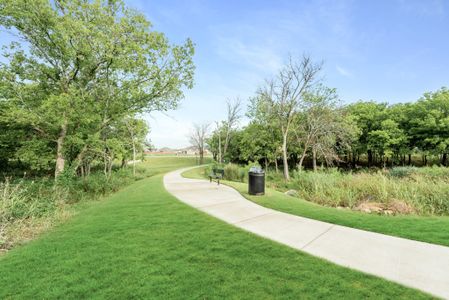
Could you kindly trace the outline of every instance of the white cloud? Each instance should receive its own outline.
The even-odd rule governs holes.
[[[223,58],[234,63],[249,67],[252,67],[263,71],[274,72],[278,70],[282,64],[282,58],[268,45],[258,45],[246,43],[240,39],[236,38],[218,37],[216,41],[217,53]]]
[[[149,137],[155,147],[158,148],[164,147],[179,148],[184,147],[189,145],[188,137],[192,124],[190,121],[180,120],[168,115],[160,113],[154,113],[150,116],[147,116],[146,119],[150,124],[151,130]]]
[[[336,69],[340,75],[344,76],[345,77],[353,77],[353,74],[351,72],[344,68],[338,65],[336,65]]]

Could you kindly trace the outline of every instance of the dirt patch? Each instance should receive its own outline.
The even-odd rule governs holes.
[[[354,210],[363,212],[368,213],[381,213],[382,211],[386,209],[386,207],[384,204],[376,202],[363,202],[354,208]]]
[[[410,205],[403,201],[395,200],[390,203],[386,204],[377,202],[371,202],[367,201],[359,203],[353,210],[362,212],[367,213],[371,213],[387,215],[408,214],[415,213],[415,209]]]
[[[416,212],[413,206],[410,205],[403,201],[397,200],[395,200],[389,204],[390,209],[396,213],[399,214],[412,214]]]

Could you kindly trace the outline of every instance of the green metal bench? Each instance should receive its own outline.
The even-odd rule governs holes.
[[[220,184],[220,180],[223,179],[224,175],[224,169],[214,168],[213,168],[211,174],[210,172],[209,176],[210,181],[211,183],[214,178],[215,180],[216,178],[218,186]]]

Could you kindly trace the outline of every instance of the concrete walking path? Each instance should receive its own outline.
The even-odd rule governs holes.
[[[442,246],[355,229],[288,214],[263,207],[248,200],[235,190],[225,185],[217,185],[206,180],[188,179],[180,176],[187,168],[168,173],[164,177],[164,185],[167,190],[181,201],[228,223],[258,235],[325,259],[340,265],[388,279],[410,287],[419,289],[439,297],[449,299],[449,247]]]

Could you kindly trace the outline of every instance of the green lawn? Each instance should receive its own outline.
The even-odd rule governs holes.
[[[235,228],[188,206],[180,202],[164,190],[160,174],[135,183],[102,201],[90,203],[78,215],[32,242],[12,250],[0,259],[0,299],[22,299],[97,298],[128,299],[132,298],[189,299],[229,298],[233,299],[306,298],[371,298],[409,299],[430,298],[426,294],[371,276],[335,265]],[[159,171],[178,167],[187,163],[173,163],[171,167],[149,162]]]
[[[339,209],[323,206],[294,197],[288,196],[272,189],[266,189],[266,194],[263,196],[252,196],[247,193],[247,183],[232,182],[226,181],[224,183],[233,187],[239,191],[243,196],[252,201],[266,207],[292,214],[341,225],[410,239],[449,246],[449,217],[436,217],[414,216],[407,215],[399,216],[387,216],[363,213],[345,209]],[[194,178],[204,178],[202,167],[185,172],[183,176]]]

